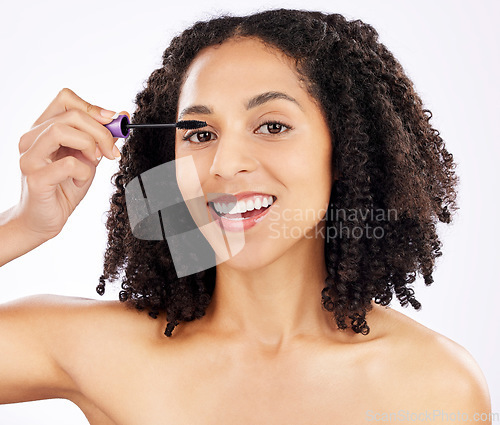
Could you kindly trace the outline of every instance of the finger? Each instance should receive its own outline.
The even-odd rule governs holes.
[[[113,147],[113,151],[112,151],[115,158],[119,158],[121,155],[121,154],[117,146],[116,145]],[[96,151],[96,155],[99,160],[102,155],[102,153],[99,147],[100,146],[97,146]],[[115,115],[127,115],[130,123],[130,114],[126,111],[122,111]],[[114,144],[119,139],[117,138],[113,138]]]
[[[39,136],[51,126],[65,124],[88,134],[93,138],[94,142],[93,150],[95,154],[97,144],[102,152],[105,154],[108,159],[115,159],[113,152],[113,147],[118,138],[113,138],[111,132],[103,125],[95,120],[90,116],[82,111],[73,109],[51,118],[24,134],[21,138],[19,144],[19,151],[21,155],[28,150]]]
[[[32,127],[35,127],[55,116],[72,109],[76,109],[86,113],[87,114],[100,122],[106,124],[110,122],[115,112],[107,110],[92,104],[84,100],[74,93],[71,89],[63,88],[57,95],[42,114],[35,122]]]
[[[53,123],[45,129],[26,152],[21,155],[20,162],[20,169],[24,175],[28,175],[44,167],[49,163],[53,162],[60,158],[64,153],[62,147],[70,148],[81,152],[88,160],[96,165],[98,164],[95,151],[96,147],[95,141],[89,134],[69,126],[58,123]]]
[[[86,164],[72,156],[66,156],[27,176],[26,179],[28,186],[32,190],[37,193],[47,195],[52,193],[56,190],[57,186],[70,178],[76,180],[77,187],[89,186],[95,174],[95,168]]]

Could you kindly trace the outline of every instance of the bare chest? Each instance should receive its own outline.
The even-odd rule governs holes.
[[[135,369],[137,373],[129,374],[127,380],[106,389],[100,398],[94,387],[94,396],[98,401],[93,408],[103,410],[113,422],[91,421],[91,425],[106,425],[110,424],[129,425],[149,423],[171,425],[201,425],[308,424],[312,425],[329,423],[354,425],[366,422],[370,411],[381,411],[382,390],[371,382],[365,368],[350,360],[337,365],[330,359],[319,356],[315,358],[289,358],[274,362],[254,361],[250,358],[240,359],[222,355],[217,359],[205,353],[204,359],[186,358],[173,364],[155,362]]]
[[[328,423],[347,424],[364,423],[363,403],[353,382],[342,378],[336,374],[317,374],[303,375],[292,370],[284,370],[279,367],[275,371],[263,370],[223,377],[215,377],[206,380],[201,384],[194,379],[177,386],[179,393],[179,403],[176,413],[179,423],[207,425],[252,424],[280,424],[295,425],[307,423],[311,425]]]

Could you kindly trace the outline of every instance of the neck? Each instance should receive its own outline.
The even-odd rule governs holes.
[[[249,271],[232,268],[226,263],[218,264],[216,274],[216,283],[211,303],[207,309],[204,321],[212,329],[225,334],[236,335],[254,343],[267,347],[280,348],[297,337],[308,335],[320,335],[331,331],[333,327],[331,313],[323,309],[321,302],[321,291],[324,287],[327,275],[324,257],[324,239],[304,238],[295,243],[285,254],[263,267]]]

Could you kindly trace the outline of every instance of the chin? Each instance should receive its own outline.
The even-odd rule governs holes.
[[[272,263],[279,257],[278,252],[280,251],[277,244],[267,244],[264,247],[262,242],[259,243],[247,242],[241,251],[226,261],[220,263],[220,266],[227,267],[248,272],[262,268]]]

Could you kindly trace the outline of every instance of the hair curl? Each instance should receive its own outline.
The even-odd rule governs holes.
[[[347,21],[342,15],[299,10],[277,9],[240,17],[224,16],[196,23],[175,37],[163,54],[163,65],[151,74],[144,89],[136,95],[136,109],[131,121],[138,123],[175,122],[179,94],[187,68],[202,49],[222,43],[234,37],[255,37],[294,60],[298,74],[321,106],[330,129],[333,146],[332,165],[339,177],[333,181],[327,226],[336,237],[325,241],[325,259],[329,276],[321,293],[323,307],[332,313],[339,329],[347,329],[346,318],[350,319],[350,329],[365,336],[370,331],[365,315],[372,308],[371,301],[388,306],[394,293],[404,307],[410,303],[417,311],[421,305],[415,298],[412,284],[419,272],[427,285],[431,285],[435,258],[441,255],[441,244],[436,232],[437,221],[450,223],[452,213],[457,209],[455,188],[458,182],[452,154],[447,151],[439,132],[430,125],[431,112],[426,109],[401,65],[378,39],[378,34],[373,27],[358,20]],[[167,325],[165,335],[170,336],[180,321],[190,321],[203,317],[215,288],[215,268],[177,279],[168,245],[163,241],[146,241],[135,238],[131,231],[125,206],[125,185],[135,177],[156,166],[175,159],[175,129],[144,129],[134,133],[125,141],[118,171],[113,177],[116,188],[107,217],[108,242],[97,292],[103,295],[106,280],[116,280],[124,270],[119,300],[131,303],[139,310],[147,309],[154,319],[160,312],[166,312]],[[378,210],[397,210],[397,219],[380,222],[372,215],[360,216],[346,221],[339,218],[339,211]],[[383,226],[383,238],[341,237],[356,226]]]

